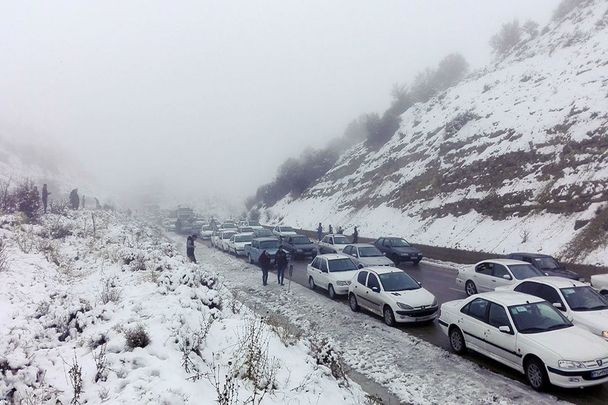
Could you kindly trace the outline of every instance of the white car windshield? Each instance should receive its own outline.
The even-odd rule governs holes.
[[[357,267],[353,261],[348,258],[342,258],[328,261],[329,267],[329,272],[337,272],[350,271],[357,270]]]
[[[279,230],[279,232],[295,232],[295,230],[291,227],[280,227]]]
[[[403,239],[391,239],[390,241],[390,245],[393,247],[409,247],[411,246],[408,242]]]
[[[568,304],[573,311],[592,311],[608,309],[608,300],[588,286],[583,286],[579,287],[574,287],[562,288],[561,291]]]
[[[535,262],[537,267],[541,269],[552,270],[560,269],[559,268],[559,264],[556,260],[551,257],[543,257],[539,258],[534,258],[534,262]]]
[[[295,237],[291,239],[292,243],[298,245],[306,244],[310,244],[311,243],[308,237],[304,236],[299,236],[301,237]]]
[[[347,244],[349,243],[345,236],[335,236],[334,239],[334,244]]]
[[[235,242],[251,242],[252,240],[252,236],[250,235],[245,235],[243,236],[235,236]]]
[[[544,276],[544,274],[533,266],[529,264],[516,264],[514,265],[510,265],[508,266],[511,271],[516,279],[521,280],[533,277]]]
[[[361,247],[357,250],[359,250],[359,256],[362,257],[374,257],[383,256],[382,252],[375,247],[371,246],[369,247]]]
[[[571,327],[572,323],[567,319],[552,305],[544,301],[542,302],[510,306],[509,311],[517,329],[520,333],[527,334],[538,333]]]
[[[223,233],[222,235],[222,239],[230,239],[234,234],[235,236],[235,233],[231,233],[229,232],[227,233]]]
[[[204,231],[212,231],[212,228],[208,226],[203,226],[202,229]]]
[[[406,273],[402,272],[392,272],[378,275],[385,291],[395,291],[414,290],[422,288],[415,280]]]
[[[278,249],[279,245],[279,241],[278,240],[276,241],[264,241],[260,242],[260,248],[265,249]]]

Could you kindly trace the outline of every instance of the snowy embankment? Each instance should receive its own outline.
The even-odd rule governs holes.
[[[271,326],[237,301],[218,282],[213,264],[195,265],[188,263],[159,232],[131,218],[114,213],[97,211],[81,211],[43,217],[39,225],[21,224],[15,216],[0,217],[0,237],[3,241],[6,266],[0,268],[0,403],[71,403],[178,404],[183,403],[260,404],[364,404],[368,400],[360,387],[330,367],[336,365],[331,353],[305,339],[301,339],[277,325]],[[92,213],[97,224],[93,236]]]
[[[329,342],[341,355],[346,365],[386,388],[403,402],[415,404],[444,403],[448,404],[513,403],[538,404],[555,404],[558,400],[550,395],[537,393],[522,383],[496,374],[478,365],[395,328],[386,327],[381,320],[364,313],[354,313],[342,302],[332,300],[295,283],[280,287],[272,276],[267,287],[261,286],[261,274],[259,268],[221,252],[200,246],[196,251],[199,259],[210,264],[219,271],[219,280],[234,292],[237,298],[260,313],[268,314],[269,318],[286,320],[303,335]]]

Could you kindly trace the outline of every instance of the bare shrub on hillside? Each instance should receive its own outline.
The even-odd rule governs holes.
[[[0,237],[0,273],[8,270],[8,258],[6,248],[6,242],[2,239]]]
[[[253,385],[253,392],[246,402],[257,404],[261,403],[266,394],[272,393],[277,387],[277,376],[279,365],[276,359],[269,354],[268,334],[264,323],[260,318],[248,321],[239,340],[239,352],[241,356],[236,365],[236,369],[241,378],[249,380]]]
[[[182,366],[187,373],[194,372],[198,375],[198,371],[195,363],[190,356],[194,354],[200,357],[202,356],[202,349],[210,329],[215,319],[211,315],[197,330],[193,330],[186,326],[180,329],[180,332],[178,338],[178,345],[179,349],[182,354]],[[199,378],[193,377],[195,380]]]
[[[69,203],[66,197],[65,199],[53,200],[49,202],[49,207],[48,212],[62,216],[67,216],[67,215],[69,211]]]
[[[14,212],[16,207],[16,203],[13,195],[10,188],[11,179],[5,181],[0,181],[0,214],[6,214]]]
[[[73,405],[80,404],[80,397],[82,394],[83,390],[82,369],[78,362],[76,355],[75,354],[70,368],[68,371],[69,382],[72,387],[72,399],[69,403]]]
[[[518,20],[511,21],[513,22],[503,24],[499,32],[492,37],[490,41],[490,44],[494,52],[497,56],[501,56],[505,55],[518,44],[521,39],[522,30]]]
[[[554,11],[552,17],[553,21],[557,21],[562,19],[580,5],[584,2],[580,0],[562,0]]]
[[[36,221],[40,214],[41,199],[40,194],[37,188],[31,180],[27,179],[18,185],[14,192],[14,197],[17,210],[23,213],[30,222]]]
[[[131,349],[138,348],[136,347],[142,348],[146,347],[150,342],[150,338],[147,332],[141,324],[135,327],[125,331],[126,343],[128,348]]]
[[[120,301],[122,291],[116,285],[116,280],[113,278],[108,278],[102,281],[102,290],[100,294],[100,300],[104,305],[110,302],[117,303]]]
[[[20,249],[24,253],[29,254],[33,249],[36,245],[36,237],[33,232],[31,226],[23,226],[21,231],[16,233],[16,235],[14,239]]]
[[[107,377],[107,365],[106,348],[106,344],[102,344],[99,349],[99,350],[93,353],[93,356],[96,367],[96,373],[94,378],[94,382],[102,381],[106,381]]]
[[[342,358],[340,354],[333,346],[327,338],[322,338],[318,339],[311,339],[310,344],[310,350],[312,355],[316,360],[318,365],[327,366],[331,372],[332,376],[345,385],[348,386],[348,381]]]
[[[212,370],[213,368],[212,378],[208,378],[210,382],[216,390],[217,398],[218,405],[238,405],[238,395],[236,375],[233,369],[233,364],[229,362],[230,369],[224,374],[223,379],[222,377],[221,366],[213,364]]]
[[[266,318],[266,322],[271,328],[279,337],[282,342],[286,347],[291,346],[295,344],[302,338],[303,334],[302,329],[288,321],[288,320],[284,318],[274,314],[272,314]]]

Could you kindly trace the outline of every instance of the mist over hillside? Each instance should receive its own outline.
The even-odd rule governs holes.
[[[551,23],[528,36],[489,66],[472,74],[462,82],[426,102],[415,104],[401,115],[401,124],[389,140],[378,149],[363,141],[344,152],[330,170],[300,196],[289,195],[273,205],[261,207],[266,219],[311,229],[319,222],[351,228],[357,224],[363,234],[398,234],[426,244],[504,253],[521,249],[556,254],[566,259],[594,263],[603,262],[608,255],[608,211],[605,207],[608,197],[608,97],[608,4],[604,1],[583,1],[556,16]]]

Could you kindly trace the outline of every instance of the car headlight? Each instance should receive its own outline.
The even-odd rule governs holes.
[[[585,368],[585,365],[581,362],[577,361],[565,360],[559,360],[558,363],[558,367],[564,369],[574,369]]]
[[[408,310],[412,310],[414,308],[409,305],[399,302],[397,302],[397,306],[401,308],[402,309]]]
[[[438,302],[437,298],[435,297],[431,305],[431,306],[435,307],[433,306],[437,306]]]
[[[350,284],[350,282],[348,281],[338,281],[337,280],[336,285],[341,286],[346,286]]]
[[[602,337],[608,339],[608,330],[604,330],[603,332],[602,330]]]

